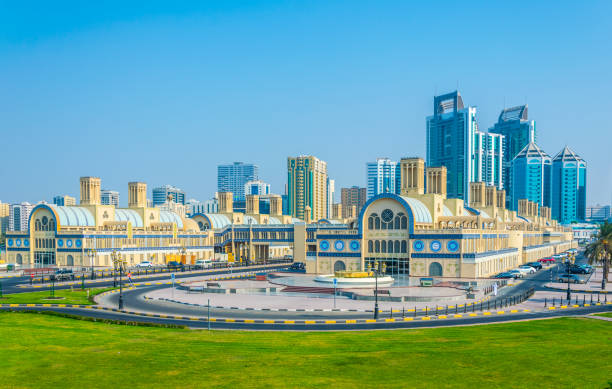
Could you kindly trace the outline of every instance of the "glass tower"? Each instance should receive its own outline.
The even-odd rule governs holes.
[[[172,201],[179,204],[185,205],[185,193],[181,189],[174,187],[170,185],[164,185],[164,186],[152,189],[153,206],[161,205],[165,204],[168,200],[168,196],[172,196]]]
[[[523,150],[529,143],[536,142],[536,136],[535,121],[528,119],[528,105],[523,105],[502,110],[499,116],[498,121],[488,132],[498,134],[505,136],[504,147],[504,154],[502,172],[502,181],[507,193],[506,200],[508,209],[513,209],[514,204],[516,203],[512,197],[513,189],[513,176],[512,172],[513,160],[517,154]]]
[[[245,186],[247,182],[259,180],[259,168],[257,165],[240,162],[235,162],[231,164],[218,165],[217,169],[218,175],[218,192],[233,192],[233,201],[245,201]]]
[[[552,217],[561,223],[566,224],[577,221],[584,221],[586,216],[586,162],[566,146],[553,159],[552,165],[553,175]]]
[[[382,193],[391,193],[398,194],[400,193],[401,173],[397,162],[392,161],[388,158],[377,158],[376,162],[372,162],[366,163],[367,199]]]
[[[552,161],[551,157],[539,148],[535,143],[531,142],[520,151],[513,160],[512,165],[512,205],[511,209],[518,210],[518,200],[525,199],[538,203],[541,208],[541,206],[551,207],[552,203]]]

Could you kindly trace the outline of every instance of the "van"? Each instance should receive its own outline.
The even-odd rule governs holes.
[[[197,260],[195,264],[195,269],[204,269],[211,268],[212,266],[212,261],[210,260],[205,260],[201,259],[203,260]]]

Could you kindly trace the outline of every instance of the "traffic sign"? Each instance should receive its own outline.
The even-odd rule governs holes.
[[[173,273],[171,273],[171,278],[174,282],[175,276],[175,274]]]
[[[333,281],[334,286],[337,286],[337,278],[334,278]]]

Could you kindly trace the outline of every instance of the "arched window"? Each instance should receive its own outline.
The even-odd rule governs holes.
[[[402,242],[401,240],[401,253],[406,253],[407,251],[407,243],[404,239]]]
[[[376,253],[380,253],[380,241],[376,240],[375,243],[375,251]]]
[[[341,271],[346,270],[346,266],[344,262],[340,260],[339,260],[334,263],[334,271]]]
[[[370,240],[368,242],[368,252],[372,253],[373,251],[373,242],[374,241]]]
[[[41,229],[41,223],[39,219],[36,219],[35,224],[35,231],[40,231]]]
[[[400,249],[400,241],[398,240],[397,239],[394,243],[394,251],[395,253],[399,253],[401,252]]]
[[[394,245],[392,240],[389,240],[388,243],[387,248],[388,246],[388,252],[390,253],[394,253]]]
[[[17,254],[16,258],[16,262],[17,264],[21,264],[23,263],[23,259],[21,254]]]
[[[382,253],[386,253],[387,251],[387,242],[384,240],[382,240],[381,245],[381,251]]]
[[[432,262],[429,267],[429,276],[442,276],[443,272],[442,270],[442,266],[437,262]]]
[[[377,230],[381,228],[380,225],[380,218],[376,217],[375,218],[375,229]]]
[[[368,219],[368,229],[373,229],[374,223],[374,219],[371,215]]]
[[[55,221],[54,219],[50,219],[49,222],[49,230],[51,231],[55,231],[56,228]]]
[[[401,221],[401,228],[403,229],[407,229],[407,218],[406,216],[402,216]]]

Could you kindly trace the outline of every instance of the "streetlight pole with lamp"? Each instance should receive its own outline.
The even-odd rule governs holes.
[[[123,309],[122,283],[122,275],[123,271],[124,261],[122,258],[121,253],[114,251],[113,254],[113,258],[112,258],[115,265],[115,266],[119,268],[119,273],[120,277],[119,282],[120,293],[119,294],[118,309],[121,310]]]
[[[96,255],[97,251],[95,248],[91,248],[89,249],[88,250],[88,254],[90,258],[91,270],[91,280],[94,280],[95,278],[94,265],[94,259]]]

